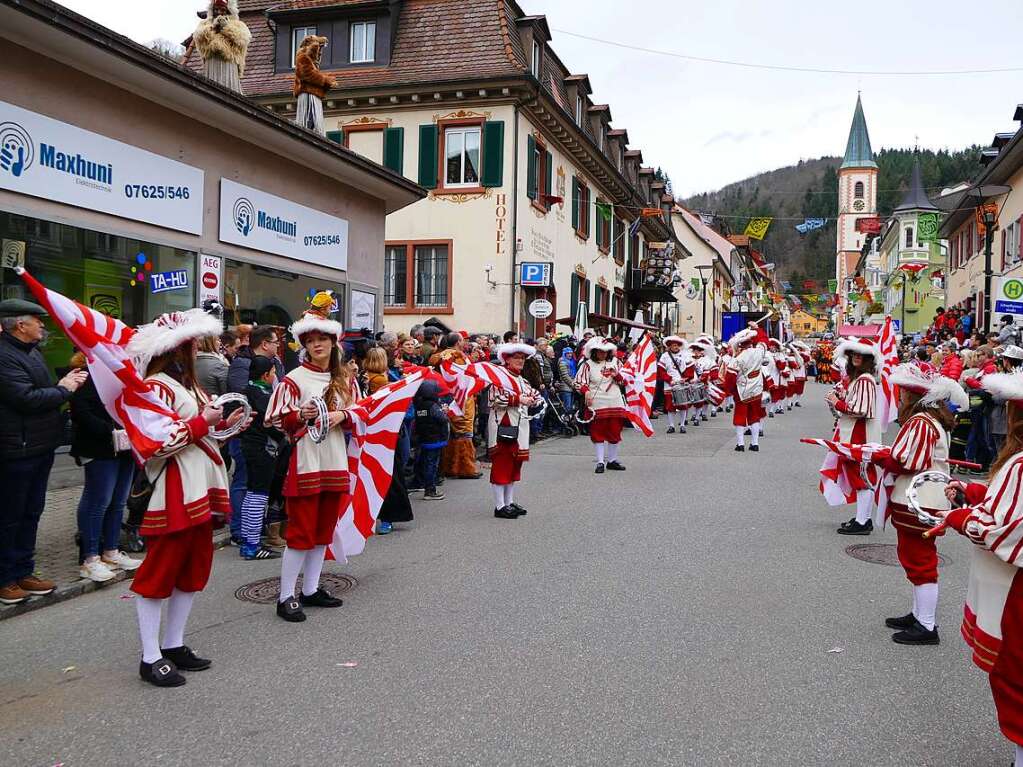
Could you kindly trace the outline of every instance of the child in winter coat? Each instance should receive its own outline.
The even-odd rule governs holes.
[[[415,440],[420,450],[415,463],[414,483],[410,490],[425,489],[424,500],[441,500],[446,496],[436,488],[442,451],[448,442],[450,423],[447,416],[446,407],[441,402],[442,396],[450,396],[436,381],[428,379],[422,383],[413,401],[415,412]]]
[[[240,555],[247,560],[277,559],[282,555],[261,545],[261,533],[268,502],[278,451],[284,440],[283,433],[265,423],[264,418],[276,379],[276,369],[272,359],[265,357],[253,356],[249,372],[249,381],[244,392],[253,410],[253,421],[250,427],[240,435],[240,447],[248,469],[246,491],[241,510],[241,526],[243,543],[240,548]]]

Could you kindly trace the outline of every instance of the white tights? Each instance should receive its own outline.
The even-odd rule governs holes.
[[[327,546],[316,546],[308,550],[285,549],[282,559],[281,582],[280,588],[279,601],[283,602],[295,596],[298,574],[303,573],[303,594],[310,597],[318,590],[320,577],[322,570]]]
[[[676,424],[676,415],[674,411],[666,413],[667,418],[669,427],[674,428]]]
[[[873,491],[869,489],[866,489],[857,491],[856,498],[856,522],[862,525],[870,522],[873,502]]]
[[[1023,767],[1023,746],[1016,745],[1016,751],[1015,762],[1014,767]]]
[[[605,458],[607,443],[603,442],[598,442],[600,443],[595,443],[596,461],[599,465],[605,463]]]
[[[607,443],[607,454],[608,462],[612,462],[617,461],[619,444],[618,443],[612,444]]]
[[[513,503],[514,499],[514,489],[515,483],[511,483],[506,485],[491,484],[496,509],[500,509]]]
[[[758,422],[751,425],[751,446],[758,446],[761,432],[761,424],[762,423]]]
[[[939,591],[938,583],[928,583],[913,587],[914,593],[914,606],[913,613],[919,623],[929,630],[933,630],[936,622],[936,613]]]
[[[159,637],[162,605],[167,602],[167,614],[162,646],[169,649],[177,648],[184,645],[184,633],[188,618],[194,601],[195,593],[174,589],[169,599],[156,599],[140,597],[135,598],[140,639],[142,646],[142,660],[146,663],[155,663],[162,655],[161,644]]]

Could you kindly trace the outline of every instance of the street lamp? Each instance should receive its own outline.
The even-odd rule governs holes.
[[[709,269],[713,269],[713,265],[697,265],[695,267],[699,273],[703,288],[702,293],[702,307],[701,311],[702,321],[702,333],[706,333],[706,308],[708,277],[704,275],[704,270]]]
[[[997,221],[998,214],[995,210],[983,207],[983,218],[985,226],[984,299],[984,306],[983,329],[986,336],[990,329],[991,302],[990,298],[992,275],[992,249],[994,233],[994,227]],[[983,205],[985,200],[995,197],[1005,195],[1012,191],[1011,186],[990,184],[973,188],[966,192],[968,196],[977,198],[979,205]]]

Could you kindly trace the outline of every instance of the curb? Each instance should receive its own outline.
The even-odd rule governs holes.
[[[0,607],[0,621],[63,602],[85,594],[104,589],[133,577],[134,572],[118,570],[113,579],[102,583],[98,583],[87,579],[79,579],[71,583],[59,586],[53,593],[42,597],[34,596],[18,604]],[[213,540],[214,550],[229,546],[230,532],[225,528],[214,534]]]

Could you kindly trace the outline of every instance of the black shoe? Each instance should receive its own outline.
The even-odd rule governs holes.
[[[607,463],[607,469],[611,471],[625,471],[627,468],[616,460]]]
[[[887,618],[885,621],[885,626],[892,629],[897,629],[904,630],[909,629],[916,625],[917,621],[913,613],[911,613],[904,616],[896,618]]]
[[[751,429],[747,428],[746,430],[745,428],[744,435],[746,436],[750,436],[753,434],[752,433]]]
[[[854,535],[861,536],[870,535],[873,530],[873,525],[871,520],[869,520],[864,524],[860,524],[854,520],[853,522],[844,526],[839,528],[837,532],[843,535]]]
[[[899,644],[910,645],[936,645],[940,644],[940,640],[937,629],[937,625],[932,631],[927,629],[916,620],[913,627],[899,632],[892,636],[892,641]]]
[[[701,420],[705,422],[709,420],[708,419],[706,415],[701,415]]]
[[[794,407],[799,408],[801,407],[801,404],[799,402],[795,402],[797,403],[794,403]]]
[[[143,540],[139,534],[138,528],[134,526],[125,526],[122,546],[121,548],[127,553],[141,553],[145,551],[145,545]]]
[[[840,525],[841,528],[845,528],[856,522],[856,518],[854,517],[849,520],[845,522]]]
[[[495,518],[506,519],[515,519],[519,516],[518,512],[509,506],[505,506],[499,509],[495,508],[494,513]]]
[[[283,602],[278,602],[276,610],[278,616],[289,622],[302,622],[306,620],[306,616],[298,600],[292,596]]]
[[[242,538],[232,535],[229,540],[229,546],[239,547],[243,546],[245,542]]]
[[[674,426],[670,426],[665,433],[669,434],[673,434],[677,431],[676,430]]]
[[[687,432],[686,427],[684,426],[680,426],[679,429],[679,434],[686,434]]]
[[[743,445],[736,445],[734,450],[736,451],[734,452],[745,452],[745,446]]]
[[[153,663],[140,662],[139,673],[143,680],[157,687],[176,687],[186,684],[186,679],[178,671],[174,663],[162,657]]]
[[[769,418],[773,418],[775,417],[775,413],[773,411],[768,414]]]
[[[715,411],[711,413],[711,417],[713,418],[717,417],[717,411]]]
[[[596,474],[601,474],[605,473],[605,465],[604,463],[600,463],[596,466],[595,471]]]
[[[179,670],[186,671],[199,671],[208,669],[211,665],[212,661],[196,656],[193,650],[187,646],[182,646],[175,648],[161,648],[164,657],[174,663]]]
[[[528,510],[518,504],[513,502],[514,503],[508,504],[508,507],[515,511],[518,516],[524,516],[528,514]]]
[[[757,445],[752,445],[748,448],[750,452],[759,452],[759,446]]]
[[[312,595],[307,595],[303,593],[299,593],[299,601],[304,606],[308,606],[328,608],[335,608],[343,606],[343,600],[332,595],[321,587]]]
[[[701,423],[699,419],[694,418],[691,424],[692,426],[696,427],[700,426]]]
[[[243,554],[243,558],[249,561],[264,560],[269,560],[281,558],[282,554],[281,553],[270,549],[264,546],[261,546],[250,555]]]

